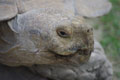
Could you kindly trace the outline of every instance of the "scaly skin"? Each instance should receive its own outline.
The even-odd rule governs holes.
[[[99,44],[98,44],[96,40],[94,45],[93,32],[93,31],[91,27],[87,23],[84,19],[83,16],[88,18],[101,16],[109,12],[111,8],[111,4],[106,0],[0,0],[0,80],[27,80],[25,79],[32,80],[112,80],[112,69],[111,65],[105,56],[103,51]],[[19,66],[27,66],[25,67],[17,67]]]
[[[13,66],[24,65],[43,64],[59,64],[57,63],[63,64],[74,63],[78,64],[84,62],[88,60],[90,56],[94,46],[93,35],[93,30],[89,25],[85,23],[85,20],[81,17],[74,17],[72,18],[66,15],[63,14],[65,13],[56,10],[50,9],[44,9],[46,10],[40,9],[36,9],[38,10],[33,10],[23,14],[18,15],[16,18],[8,22],[9,27],[10,26],[7,30],[10,30],[11,27],[11,34],[10,36],[12,37],[6,37],[9,35],[2,35],[1,40],[4,42],[0,42],[5,44],[5,41],[8,42],[12,39],[14,38],[14,44],[12,40],[11,43],[13,43],[13,44],[9,44],[8,43],[9,47],[4,47],[4,51],[1,50],[0,59],[1,63]],[[66,37],[62,37],[60,33],[58,32],[62,31],[66,33],[67,35]],[[1,27],[2,34],[5,34],[5,31],[2,30],[6,27],[2,25],[3,29]],[[6,45],[1,45],[1,47],[5,46]],[[13,32],[13,36],[12,34]]]

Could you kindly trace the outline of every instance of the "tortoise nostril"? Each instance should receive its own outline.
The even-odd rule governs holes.
[[[91,28],[86,30],[88,33],[94,30],[92,29],[94,28]]]

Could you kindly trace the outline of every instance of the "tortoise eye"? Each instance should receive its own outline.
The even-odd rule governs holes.
[[[70,35],[68,31],[62,29],[58,29],[60,30],[57,30],[57,34],[61,37],[66,38],[70,37]]]

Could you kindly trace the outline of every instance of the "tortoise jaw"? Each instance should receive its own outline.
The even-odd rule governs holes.
[[[69,54],[61,54],[51,50],[49,50],[50,53],[55,55],[56,57],[60,58],[64,57],[62,58],[67,58],[74,57],[76,55],[81,55],[86,56],[91,54],[92,52],[92,50],[84,49],[78,49],[77,51],[73,53],[67,52]]]
[[[57,57],[60,58],[65,57],[68,58],[66,57],[71,57],[75,54],[72,53],[71,55],[70,53],[66,55],[61,54],[51,50],[48,51],[53,54]]]

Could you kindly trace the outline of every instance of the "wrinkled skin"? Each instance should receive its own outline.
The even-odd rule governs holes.
[[[112,80],[112,67],[110,63],[105,56],[104,52],[100,45],[96,40],[95,42],[94,51],[93,51],[91,56],[89,60],[89,61],[84,64],[77,64],[79,65],[73,64],[66,64],[62,65],[58,64],[54,65],[39,65],[37,64],[30,67],[9,67],[1,64],[0,67],[0,79],[3,80]]]
[[[47,64],[68,63],[75,63],[79,64],[80,63],[88,60],[90,55],[93,50],[94,41],[93,40],[93,30],[90,26],[85,23],[84,24],[84,19],[82,17],[78,18],[71,18],[67,16],[65,16],[57,12],[51,12],[51,13],[47,10],[43,10],[39,9],[41,10],[36,10],[30,11],[24,14],[19,15],[13,20],[8,22],[9,25],[11,29],[11,33],[13,30],[14,34],[14,40],[16,40],[16,42],[14,42],[14,49],[11,50],[11,48],[7,51],[3,51],[3,54],[0,54],[0,59],[1,63],[2,63],[14,66],[21,65],[43,64]],[[4,42],[7,41],[6,36],[3,36],[3,38],[1,38]],[[64,34],[66,34],[66,37],[64,37]],[[62,33],[63,31],[63,37],[62,35],[61,31]],[[2,32],[3,34],[5,33],[3,32]]]
[[[91,17],[97,17],[105,14],[109,12],[111,8],[111,4],[106,0],[38,0],[0,0],[0,80],[112,80],[112,69],[111,65],[105,56],[103,51],[101,47],[97,42],[98,41],[94,41],[92,28],[85,22],[84,17],[90,18]]]

